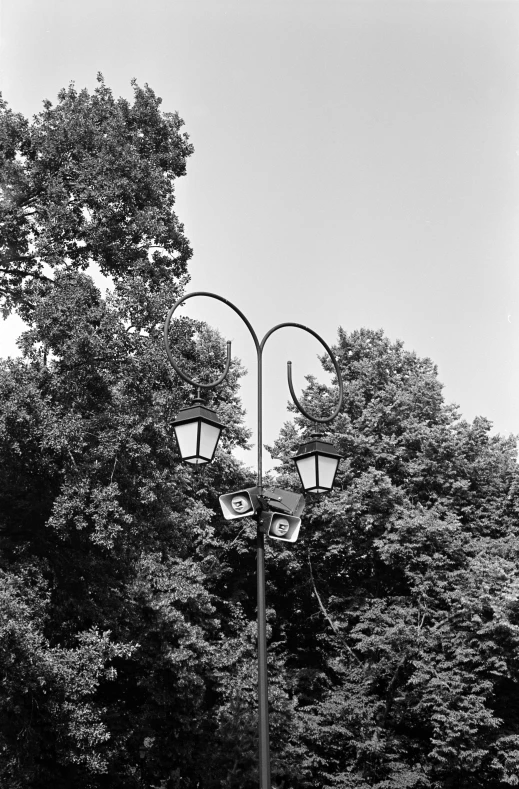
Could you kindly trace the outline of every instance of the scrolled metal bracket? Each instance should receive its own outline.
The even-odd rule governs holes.
[[[338,403],[333,413],[326,417],[320,417],[309,414],[299,401],[294,390],[292,378],[292,362],[287,360],[287,371],[288,385],[293,402],[302,415],[311,421],[323,424],[331,422],[339,414],[343,401],[343,384],[342,377],[339,366],[335,357],[329,346],[326,343],[314,330],[301,324],[291,322],[287,322],[278,325],[269,330],[263,339],[261,345],[262,350],[266,341],[273,333],[279,329],[287,327],[299,328],[309,333],[317,339],[325,349],[333,364],[337,377],[339,389],[339,398]]]
[[[227,351],[225,369],[221,376],[212,382],[204,383],[195,381],[182,371],[176,362],[171,351],[169,340],[169,330],[172,317],[177,307],[193,296],[204,295],[219,298],[210,293],[200,292],[186,295],[177,301],[168,311],[164,327],[164,341],[166,353],[169,361],[176,373],[187,383],[199,389],[211,389],[222,383],[226,378],[228,374],[231,362],[231,341],[226,341]]]
[[[187,383],[199,389],[211,389],[222,383],[227,377],[231,362],[231,342],[227,341],[227,352],[225,368],[221,376],[212,382],[204,383],[195,381],[182,371],[173,357],[169,341],[169,330],[172,317],[176,309],[190,298],[201,296],[212,298],[224,303],[239,315],[249,330],[257,350],[259,381],[259,400],[261,406],[261,374],[263,350],[266,342],[273,333],[282,328],[299,328],[309,333],[317,339],[325,349],[333,364],[336,373],[339,389],[339,398],[337,406],[331,415],[324,417],[314,416],[308,413],[298,400],[294,390],[292,378],[292,361],[287,361],[287,373],[289,390],[295,406],[304,417],[313,422],[324,424],[331,422],[338,414],[342,406],[343,398],[343,382],[339,366],[333,352],[323,339],[312,329],[299,323],[287,322],[276,325],[267,332],[260,343],[252,326],[244,314],[230,301],[214,293],[201,291],[188,294],[179,299],[168,311],[164,327],[164,341],[167,357],[176,373]]]

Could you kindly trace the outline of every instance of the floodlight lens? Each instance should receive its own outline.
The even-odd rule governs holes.
[[[249,509],[249,502],[248,498],[243,495],[235,495],[231,500],[231,505],[234,510],[239,513],[242,513]]]
[[[274,536],[282,537],[286,535],[289,529],[290,525],[288,520],[284,518],[274,520],[271,526],[271,531]]]

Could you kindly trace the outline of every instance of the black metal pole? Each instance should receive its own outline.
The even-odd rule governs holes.
[[[266,643],[266,611],[265,586],[264,537],[258,527],[257,542],[257,602],[258,620],[257,624],[258,632],[258,702],[259,746],[259,761],[260,789],[271,789],[270,767],[269,721],[268,698],[267,652]]]
[[[265,552],[264,535],[260,530],[260,519],[258,514],[257,527],[257,626],[258,666],[258,712],[260,789],[271,789],[269,727],[268,694],[267,645],[266,624],[265,566],[264,556]],[[258,348],[257,396],[258,422],[257,438],[258,442],[257,453],[257,483],[259,494],[263,495],[262,463],[262,349]]]

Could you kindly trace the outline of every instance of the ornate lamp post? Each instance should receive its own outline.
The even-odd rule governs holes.
[[[294,404],[308,420],[319,423],[329,423],[337,416],[342,405],[343,385],[339,366],[330,348],[315,331],[299,323],[285,322],[272,327],[260,341],[246,316],[227,299],[215,294],[201,291],[182,296],[168,311],[164,328],[164,339],[167,356],[176,373],[186,382],[198,389],[198,397],[193,405],[183,409],[173,424],[182,459],[196,466],[212,461],[222,426],[213,410],[203,406],[199,397],[200,389],[212,389],[224,381],[227,376],[231,361],[231,342],[227,341],[227,356],[224,372],[217,380],[207,383],[195,382],[180,369],[172,355],[169,339],[169,328],[175,310],[190,298],[201,296],[213,298],[226,304],[240,316],[251,334],[257,353],[258,442],[257,447],[257,488],[221,497],[230,501],[225,504],[228,519],[254,514],[257,521],[257,584],[259,755],[260,789],[271,789],[269,739],[265,584],[264,533],[274,538],[291,542],[296,541],[300,523],[299,518],[269,511],[265,505],[262,463],[262,366],[264,345],[271,335],[281,328],[290,327],[302,329],[316,338],[326,350],[334,365],[339,387],[339,401],[333,413],[326,417],[313,416],[307,413],[296,397],[292,381],[291,361],[287,363],[288,385]],[[337,469],[340,455],[333,446],[316,436],[300,447],[295,461],[305,491],[319,493],[331,490]],[[299,515],[302,508],[296,504],[292,514]]]

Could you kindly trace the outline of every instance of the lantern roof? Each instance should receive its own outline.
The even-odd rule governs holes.
[[[223,429],[223,425],[219,420],[215,410],[202,404],[201,399],[197,398],[192,405],[181,408],[173,424],[180,424],[197,420],[201,420],[209,424],[214,425]]]
[[[297,459],[317,453],[331,457],[343,458],[342,457],[341,453],[329,442],[325,440],[319,435],[312,435],[309,440],[299,446],[296,458]]]

